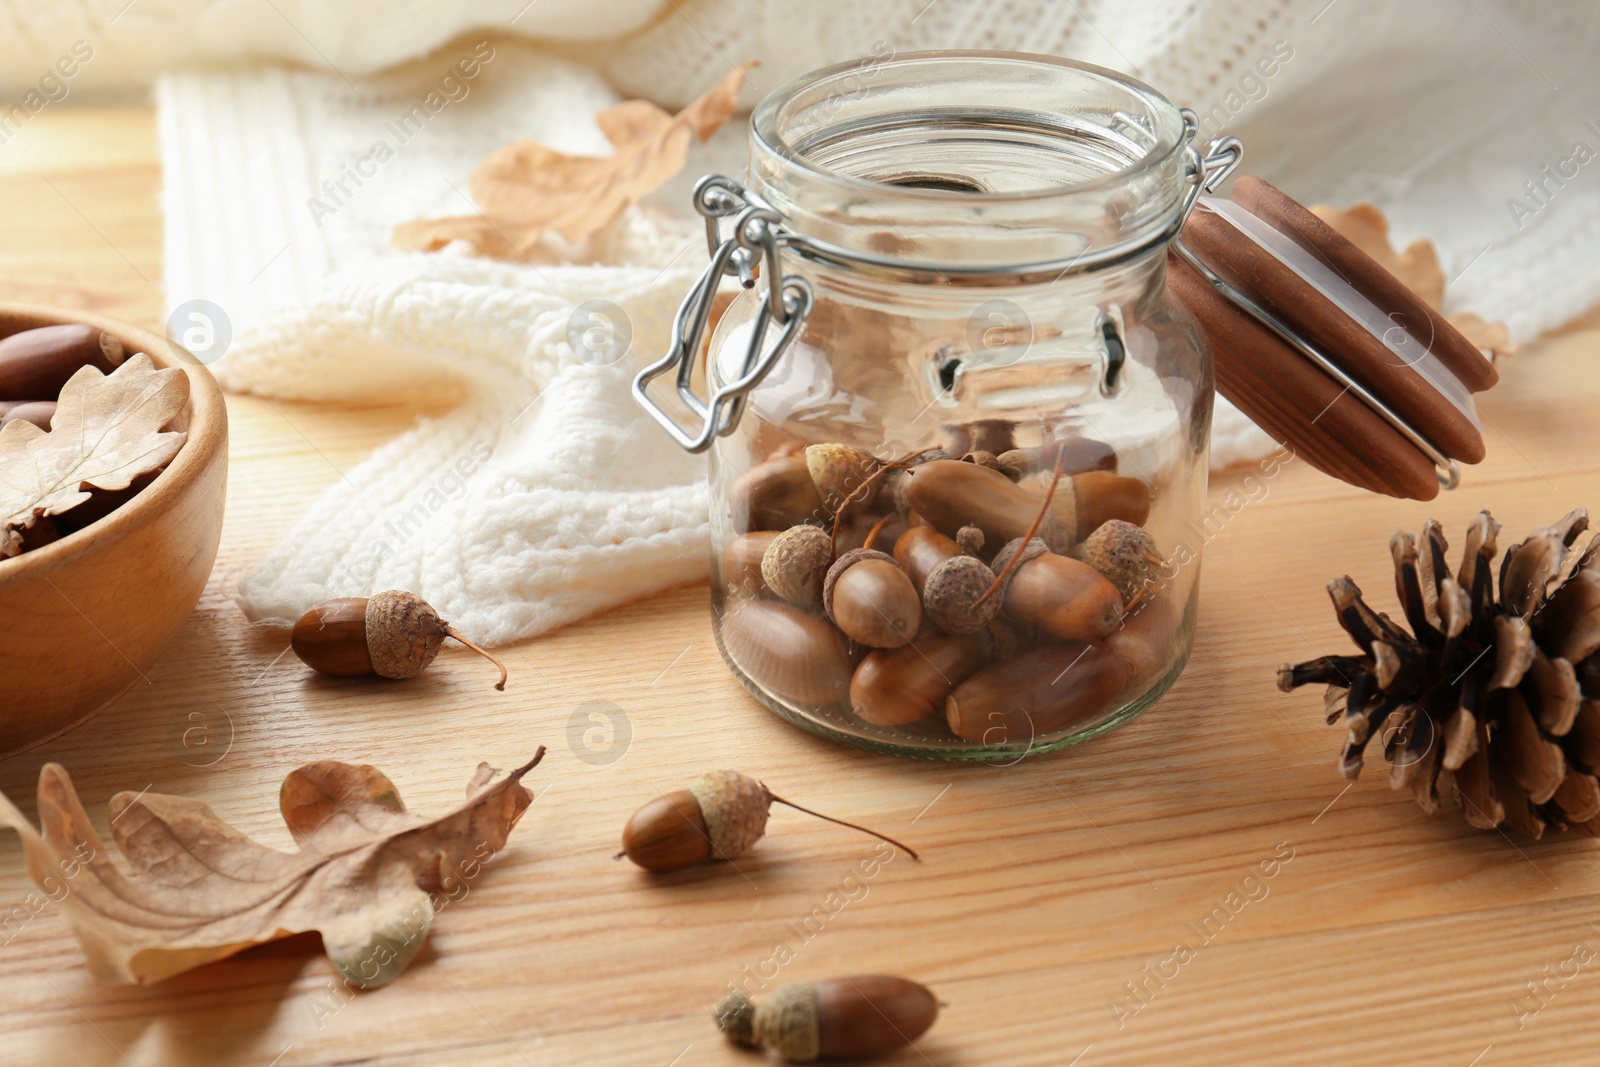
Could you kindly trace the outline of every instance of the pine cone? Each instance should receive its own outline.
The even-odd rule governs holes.
[[[1326,683],[1325,707],[1329,724],[1342,720],[1350,732],[1340,763],[1345,778],[1357,778],[1369,739],[1381,736],[1392,789],[1409,788],[1425,811],[1436,811],[1440,797],[1459,801],[1467,823],[1486,830],[1506,822],[1538,837],[1548,824],[1600,837],[1600,592],[1600,537],[1592,538],[1580,556],[1571,547],[1588,526],[1587,512],[1581,508],[1508,550],[1500,566],[1498,599],[1491,568],[1499,525],[1484,511],[1471,522],[1459,572],[1452,578],[1445,562],[1446,543],[1438,524],[1430,519],[1418,540],[1399,532],[1391,538],[1398,594],[1411,634],[1368,606],[1348,576],[1327,585],[1340,623],[1364,653],[1358,656],[1329,656],[1279,669],[1279,687],[1286,691],[1311,683]]]

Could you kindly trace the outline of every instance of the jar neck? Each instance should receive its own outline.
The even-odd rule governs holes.
[[[1140,318],[1165,295],[1166,251],[1164,244],[1103,269],[1070,274],[1026,283],[982,287],[930,284],[926,275],[913,279],[857,269],[799,256],[785,256],[783,268],[786,274],[797,274],[809,283],[819,301],[842,300],[859,307],[895,315],[924,314],[936,318],[967,314],[976,305],[1007,301],[1028,309],[1030,315],[1049,317],[1054,310],[1117,306],[1126,318]]]
[[[1047,57],[1002,53],[940,52],[878,57],[812,74],[775,92],[758,107],[751,126],[752,189],[784,216],[785,227],[801,239],[800,255],[810,250],[886,274],[899,272],[923,282],[990,285],[1016,268],[1043,267],[1031,281],[1126,269],[1130,260],[1155,259],[1158,266],[1137,266],[1133,274],[1159,273],[1160,249],[1174,230],[1185,197],[1184,124],[1178,108],[1144,84],[1104,69]]]

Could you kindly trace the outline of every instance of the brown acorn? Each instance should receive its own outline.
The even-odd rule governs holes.
[[[869,975],[785,984],[758,1006],[741,994],[733,993],[713,1010],[719,1029],[731,1040],[744,1046],[765,1046],[791,1062],[882,1056],[911,1043],[928,1030],[936,1019],[939,1005],[932,992],[918,983],[895,976]]]
[[[107,375],[123,362],[126,353],[120,341],[94,327],[83,324],[64,324],[21,331],[0,339],[0,400],[56,400],[66,381],[81,367],[91,365]]]
[[[498,659],[460,634],[425,601],[409,592],[390,590],[365,598],[336,598],[317,605],[300,617],[292,631],[291,646],[300,659],[318,672],[336,676],[376,675],[392,679],[410,679],[428,667],[436,657],[446,637],[452,637],[494,663],[501,671],[495,689],[504,690],[507,678],[506,668]]]
[[[46,431],[50,430],[57,405],[56,401],[0,401],[0,427],[14,421],[27,421]]]
[[[1171,667],[1179,636],[1181,616],[1170,596],[1164,591],[1146,595],[1123,616],[1117,627],[1103,639],[1104,645],[1123,661],[1128,671],[1127,693],[1143,692]]]
[[[1022,449],[1014,449],[996,456],[996,468],[1015,482],[1031,474],[1037,473],[1041,468],[1039,456],[1033,451]]]
[[[982,670],[954,689],[944,707],[951,731],[965,740],[990,746],[1026,744],[1089,720],[1108,708],[1123,690],[1129,676],[1125,664],[1102,645],[1052,641]]]
[[[1074,539],[1077,521],[1072,508],[1072,479],[1065,477],[1059,478],[1049,511],[1040,526],[1037,520],[1043,500],[1042,492],[1014,483],[1003,473],[973,464],[947,460],[919,464],[911,470],[905,493],[911,508],[942,532],[953,537],[963,526],[973,525],[982,531],[988,544],[1001,545],[1033,529],[1053,550],[1068,551]]]
[[[1142,480],[1099,470],[1078,474],[1073,478],[1078,537],[1084,537],[1110,519],[1120,519],[1141,527],[1148,520],[1151,504],[1150,489]]]
[[[764,530],[783,530],[800,523],[824,520],[828,514],[812,480],[804,454],[796,453],[770,459],[752,468],[735,480],[729,491],[729,505],[735,530],[741,532]]]
[[[984,632],[962,635],[920,636],[914,643],[898,648],[872,650],[856,668],[850,687],[850,697],[855,715],[867,723],[884,726],[904,725],[930,717],[940,710],[953,688],[990,663],[993,640]]]
[[[1117,627],[1125,605],[1116,587],[1090,566],[1078,560],[1052,553],[1036,538],[1024,544],[1019,538],[1005,546],[993,562],[997,572],[1003,574],[1001,599],[1005,615],[1019,624],[1025,633],[1041,633],[1057,639],[1091,641],[1102,639]]]
[[[777,531],[755,531],[735,537],[725,549],[723,561],[723,579],[734,591],[755,595],[767,589],[761,573],[761,565],[765,552],[772,542],[779,535]]]
[[[841,555],[828,572],[824,583],[823,604],[826,613],[845,635],[861,644],[880,649],[901,647],[910,641],[921,625],[922,613],[917,591],[911,580],[889,554],[869,549],[857,549]]]
[[[923,589],[928,576],[939,564],[962,553],[957,542],[929,526],[911,526],[895,542],[893,555],[895,560],[908,575],[919,592]]]
[[[772,695],[796,704],[820,707],[845,699],[853,665],[848,642],[836,627],[826,620],[778,600],[747,598],[735,602],[724,612],[719,633],[724,651],[737,667]]]
[[[624,828],[621,853],[637,865],[652,871],[678,870],[707,860],[733,860],[748,850],[764,835],[772,802],[781,803],[796,810],[870,834],[907,852],[914,860],[919,859],[915,851],[897,841],[860,826],[817,813],[772,794],[763,783],[735,771],[725,770],[702,774],[686,788],[659,797],[635,811]]]

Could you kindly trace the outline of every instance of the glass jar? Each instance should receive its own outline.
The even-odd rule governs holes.
[[[642,373],[635,392],[676,364],[680,398],[704,423],[696,436],[666,424],[687,448],[711,446],[712,601],[716,640],[731,669],[766,706],[796,725],[854,745],[908,756],[994,760],[1041,752],[1097,736],[1141,712],[1174,682],[1191,652],[1213,391],[1211,355],[1165,287],[1166,254],[1197,194],[1226,168],[1192,148],[1193,121],[1149,86],[1109,70],[1043,56],[941,52],[875,58],[810,74],[770,94],[752,116],[750,188],[712,176],[695,190],[714,248],[713,264],[680,313],[676,352]],[[692,358],[722,275],[737,274],[748,286],[722,314],[707,348],[707,402],[693,394]]]

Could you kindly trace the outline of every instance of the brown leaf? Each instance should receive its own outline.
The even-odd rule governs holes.
[[[1390,241],[1388,221],[1375,205],[1362,203],[1345,210],[1327,205],[1316,205],[1311,208],[1314,214],[1353,243],[1397,278],[1433,308],[1441,310],[1445,294],[1445,278],[1433,244],[1425,239],[1414,240],[1403,252],[1397,252]],[[1507,327],[1502,323],[1490,322],[1471,312],[1460,312],[1446,317],[1473,345],[1490,351],[1496,358],[1514,354]]]
[[[532,139],[513,142],[488,154],[470,176],[470,189],[482,215],[413,221],[396,227],[392,241],[402,250],[435,251],[456,240],[467,241],[479,254],[506,259],[527,257],[547,232],[555,231],[569,241],[581,241],[617,218],[625,209],[660,186],[684,167],[691,137],[708,140],[733,114],[746,69],[754,64],[745,64],[674,116],[644,100],[627,101],[599,113],[594,119],[613,147],[613,154],[605,157],[567,155]]]
[[[465,805],[434,820],[407,811],[394,785],[375,767],[317,761],[289,773],[279,794],[282,816],[300,848],[288,853],[265,847],[235,830],[197,800],[150,793],[118,793],[109,804],[110,826],[131,873],[112,860],[81,806],[66,771],[54,762],[42,767],[38,788],[39,830],[0,794],[0,823],[19,832],[33,880],[58,900],[95,973],[104,980],[148,984],[230,955],[250,946],[308,931],[319,931],[330,958],[351,984],[373,989],[396,978],[420,949],[435,911],[430,892],[464,882],[494,857],[533,798],[519,781],[545,754],[542,746],[529,762],[493,784],[494,771],[483,764],[469,782]]]
[[[63,386],[50,432],[20,419],[0,427],[0,558],[16,555],[22,544],[21,532],[42,517],[61,514],[91,499],[85,485],[107,490],[125,490],[135,478],[166,466],[186,438],[182,432],[161,432],[188,402],[189,382],[183,371],[175,368],[157,370],[147,354],[135,354],[107,376],[92,366],[81,367]]]

